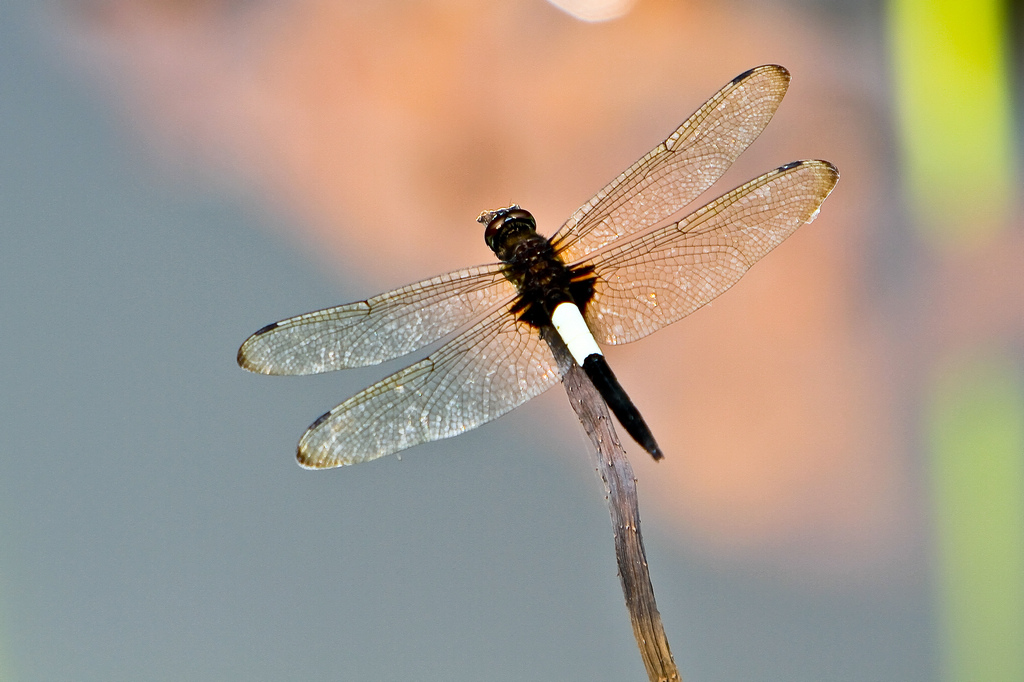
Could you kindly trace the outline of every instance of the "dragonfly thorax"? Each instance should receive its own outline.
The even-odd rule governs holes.
[[[503,274],[517,289],[519,296],[512,309],[519,319],[535,327],[551,325],[551,313],[560,303],[572,303],[583,310],[593,295],[594,280],[591,266],[574,268],[564,263],[549,240],[537,233],[533,216],[518,207],[511,207],[491,218],[485,237],[495,253],[504,263]]]

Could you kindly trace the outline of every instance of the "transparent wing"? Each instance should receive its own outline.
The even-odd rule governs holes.
[[[309,468],[328,468],[362,462],[400,451],[418,444],[454,436],[499,417],[557,383],[561,375],[551,350],[535,328],[517,321],[509,306],[503,305],[426,358],[384,379],[342,403],[316,421],[300,440],[297,457],[300,465]]]
[[[754,141],[771,119],[786,92],[790,79],[790,73],[780,65],[765,65],[739,75],[710,99],[663,142],[621,174],[575,212],[551,239],[565,262],[579,261],[588,253],[607,245],[619,238],[660,222],[686,206],[721,177],[739,155]]]
[[[837,169],[826,161],[805,161],[788,164],[763,175],[704,206],[681,221],[615,245],[591,260],[599,281],[584,316],[598,340],[612,345],[635,341],[695,311],[728,289],[754,264],[803,224],[812,221],[839,178]]]
[[[394,290],[366,300],[305,314],[269,325],[248,338],[238,351],[238,364],[249,371],[280,375],[302,375],[376,364],[404,355],[430,344],[466,324],[475,316],[497,304],[516,295],[515,287],[505,279],[499,264],[452,272]]]

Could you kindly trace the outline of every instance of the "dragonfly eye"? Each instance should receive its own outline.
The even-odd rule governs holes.
[[[536,221],[530,212],[513,205],[505,209],[500,209],[492,213],[485,231],[485,241],[492,250],[496,250],[500,241],[507,229],[515,227],[524,228],[530,231],[536,231]]]

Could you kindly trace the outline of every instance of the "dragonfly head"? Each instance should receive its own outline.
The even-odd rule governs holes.
[[[504,262],[514,249],[515,245],[525,238],[536,233],[536,221],[531,213],[514,204],[508,207],[481,213],[477,220],[486,226],[485,233],[485,241],[489,248]]]

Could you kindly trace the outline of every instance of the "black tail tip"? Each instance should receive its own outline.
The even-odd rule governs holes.
[[[664,458],[664,454],[657,443],[654,440],[652,436],[648,433],[648,437],[637,441],[652,457],[655,461],[659,461]]]

